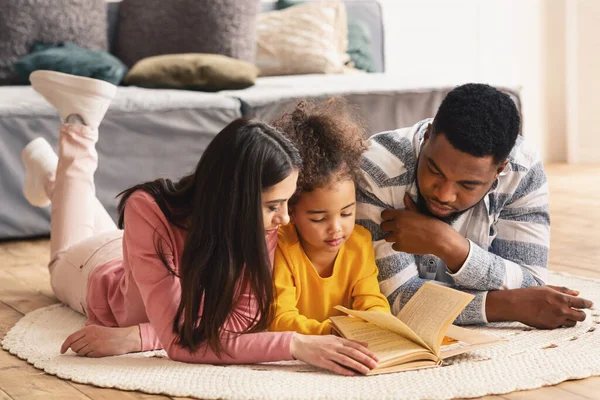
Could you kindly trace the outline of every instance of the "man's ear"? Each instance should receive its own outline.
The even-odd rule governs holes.
[[[429,139],[431,135],[431,131],[432,127],[431,123],[429,123],[427,128],[424,134],[424,139],[425,141],[429,140]]]
[[[503,171],[507,165],[509,161],[508,158],[498,166],[496,173],[496,177],[498,177]]]

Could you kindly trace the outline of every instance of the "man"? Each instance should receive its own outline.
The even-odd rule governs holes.
[[[395,314],[427,280],[434,280],[474,294],[475,298],[459,316],[456,323],[471,324],[498,321],[518,321],[540,328],[572,326],[586,318],[582,309],[593,306],[590,301],[577,297],[578,292],[564,288],[546,286],[550,225],[546,176],[539,156],[529,149],[519,134],[520,120],[515,104],[507,95],[485,84],[466,84],[451,91],[443,101],[434,119],[421,121],[411,128],[381,133],[372,137],[363,160],[364,181],[359,188],[357,222],[371,231],[382,293],[387,296]]]

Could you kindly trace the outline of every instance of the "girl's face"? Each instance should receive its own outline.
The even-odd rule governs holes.
[[[278,229],[279,225],[284,225],[288,223],[290,219],[288,213],[288,199],[295,193],[298,176],[298,171],[294,170],[287,178],[262,192],[262,198],[263,218],[264,228],[267,234]]]
[[[344,180],[339,182],[334,182],[324,188],[318,188],[311,192],[302,193],[293,210],[292,219],[300,236],[304,249],[307,254],[318,252],[337,252],[353,232],[355,221],[355,211],[356,203],[355,186],[353,180]]]

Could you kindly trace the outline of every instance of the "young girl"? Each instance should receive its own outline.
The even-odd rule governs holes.
[[[342,314],[332,307],[339,305],[358,310],[378,310],[389,312],[389,304],[380,291],[377,278],[378,272],[375,262],[370,233],[364,228],[355,224],[355,181],[360,175],[359,165],[362,153],[365,149],[362,138],[364,133],[351,108],[342,99],[332,99],[327,102],[316,105],[301,101],[292,113],[285,114],[273,124],[297,146],[303,158],[303,167],[299,175],[297,191],[290,200],[290,213],[292,224],[280,227],[278,245],[275,253],[274,276],[276,294],[274,319],[269,328],[273,331],[294,331],[306,334],[329,334],[331,330],[330,316]]]
[[[221,131],[208,146],[193,173],[175,182],[162,179],[144,183],[125,191],[120,204],[119,231],[95,197],[93,175],[97,165],[96,143],[98,139],[98,127],[117,88],[105,82],[48,71],[36,71],[31,76],[32,86],[57,108],[65,123],[60,130],[58,158],[44,139],[37,138],[24,149],[22,156],[26,168],[25,195],[34,205],[42,206],[52,202],[50,271],[53,290],[61,301],[87,316],[87,326],[69,336],[61,348],[62,353],[70,349],[82,356],[96,357],[163,348],[172,360],[196,363],[251,363],[297,359],[344,374],[365,373],[376,365],[376,357],[361,344],[330,336],[326,338],[297,335],[291,332],[279,333],[265,332],[272,308],[271,264],[278,226],[288,223],[287,200],[294,193],[301,160],[295,147],[275,129],[263,123],[242,119],[235,120]]]

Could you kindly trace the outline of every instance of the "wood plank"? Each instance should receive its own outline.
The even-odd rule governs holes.
[[[520,391],[501,395],[508,400],[537,400],[546,399],[577,400],[586,400],[586,398],[575,393],[563,389],[556,386],[549,386],[538,389],[525,391]]]
[[[115,399],[124,400],[167,400],[171,397],[160,395],[155,395],[139,392],[132,392],[119,390],[117,389],[101,388],[89,385],[74,383],[76,382],[68,382],[74,387],[92,399],[97,400],[111,400]]]
[[[8,305],[23,314],[30,312],[39,308],[58,303],[58,300],[54,297],[49,297],[34,289],[31,285],[21,281],[13,276],[7,273],[5,268],[0,268],[0,292],[0,301]]]
[[[0,389],[0,400],[10,400],[12,399],[7,393]]]
[[[573,380],[561,383],[557,387],[579,395],[585,397],[589,399],[600,400],[600,377],[593,377],[588,379],[578,380]]]

